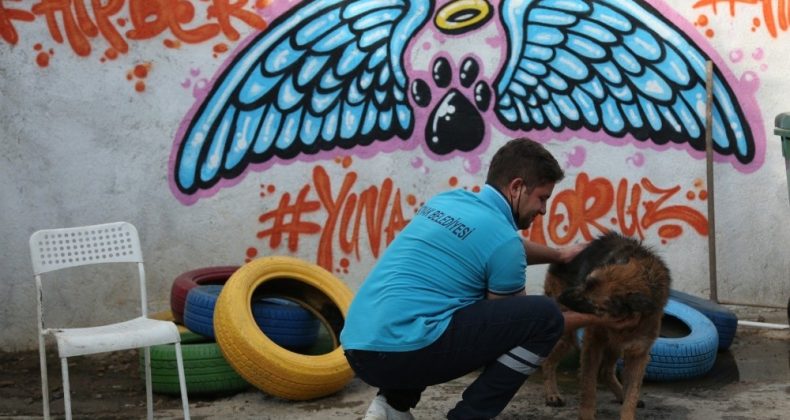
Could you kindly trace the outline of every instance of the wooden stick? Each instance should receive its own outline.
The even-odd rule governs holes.
[[[707,202],[708,224],[709,266],[710,300],[714,302],[718,302],[716,243],[715,214],[714,176],[713,167],[713,141],[712,137],[713,121],[712,115],[713,99],[713,63],[709,59],[706,64],[706,91],[707,95],[706,106],[706,128],[705,132],[706,156],[706,169],[708,198]]]

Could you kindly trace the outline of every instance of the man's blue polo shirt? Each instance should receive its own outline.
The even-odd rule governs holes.
[[[501,194],[491,186],[486,185],[479,193],[457,190],[439,194],[426,203],[388,247],[362,285],[351,304],[340,339],[344,349],[400,352],[420,349],[434,342],[446,329],[455,311],[485,298],[487,291],[499,294],[509,294],[521,291],[525,286],[526,260],[525,251],[512,216],[510,207]]]

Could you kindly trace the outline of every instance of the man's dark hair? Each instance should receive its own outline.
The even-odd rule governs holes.
[[[538,143],[525,137],[521,137],[509,141],[496,152],[491,161],[487,176],[486,183],[491,185],[501,190],[506,187],[514,178],[522,178],[528,189],[549,183],[556,183],[564,178],[564,173],[557,161],[548,150]]]

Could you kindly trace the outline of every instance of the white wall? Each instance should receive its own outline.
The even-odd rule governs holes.
[[[129,47],[114,60],[106,52],[115,43],[102,31],[84,39],[91,49],[86,54],[63,27],[64,13],[53,13],[64,42],[58,42],[43,13],[26,2],[5,4],[29,14],[30,19],[0,20],[0,176],[0,227],[0,344],[3,350],[34,348],[36,341],[34,284],[27,245],[28,236],[37,229],[126,220],[139,227],[147,266],[151,310],[167,310],[171,280],[184,271],[212,265],[242,264],[250,257],[285,254],[320,263],[356,290],[377,258],[370,238],[378,238],[379,254],[385,246],[392,213],[409,219],[429,196],[452,187],[481,187],[489,159],[498,146],[513,136],[526,135],[543,141],[565,167],[568,177],[557,186],[553,202],[564,203],[554,215],[546,215],[543,232],[550,245],[588,240],[584,231],[567,231],[567,221],[587,214],[589,235],[599,234],[599,227],[621,230],[617,212],[634,203],[645,242],[655,247],[672,269],[675,288],[705,296],[709,295],[707,209],[704,153],[691,152],[686,142],[671,148],[592,130],[513,130],[505,128],[490,106],[482,115],[486,122],[483,142],[471,151],[438,155],[425,146],[424,126],[446,89],[432,85],[433,99],[426,109],[414,105],[414,127],[407,139],[374,140],[372,144],[284,158],[270,158],[195,194],[179,194],[174,186],[173,165],[186,125],[225,65],[231,67],[245,41],[259,32],[254,25],[266,20],[272,33],[284,26],[272,19],[298,3],[284,2],[257,10],[250,3],[244,10],[257,13],[259,21],[232,17],[220,28],[216,18],[207,18],[202,1],[192,20],[180,30],[158,25],[153,14],[135,24],[128,1],[102,28],[114,28]],[[790,86],[785,69],[790,50],[790,33],[775,16],[773,28],[766,22],[761,6],[737,4],[731,14],[729,7],[677,0],[648,2],[679,31],[713,59],[749,123],[757,153],[746,163],[719,154],[715,165],[716,231],[719,300],[762,305],[784,305],[790,295],[790,260],[784,257],[790,236],[787,182],[778,136],[773,135],[773,116],[790,110]],[[442,35],[434,29],[432,20],[413,37],[403,57],[406,76],[430,80],[430,68],[436,56],[447,56],[456,70],[462,58],[475,55],[483,68],[479,79],[494,88],[508,48],[496,15],[486,26],[455,37]],[[98,284],[79,293],[91,305],[48,306],[51,320],[87,325],[103,316],[134,312],[134,290],[103,288],[100,277],[74,278],[77,287],[95,280]],[[301,217],[305,233],[289,232],[290,214],[278,228],[273,219],[259,218],[276,210],[282,201],[291,206],[306,187]],[[593,206],[595,199],[585,199],[576,181],[585,177],[614,196],[598,197],[604,213],[568,211],[565,205]],[[387,199],[382,216],[369,228],[368,217],[351,208],[349,202],[372,193]],[[540,293],[544,268],[534,267],[528,271],[528,291]],[[130,32],[137,24],[157,30],[133,40]],[[648,207],[667,194],[654,221]],[[184,41],[202,27],[209,31],[193,43]],[[76,298],[71,285],[49,287]],[[314,175],[322,169],[328,174],[329,184],[321,184]],[[350,188],[344,200],[338,199],[345,181]],[[618,201],[616,193],[623,184],[626,201]],[[230,39],[230,26],[241,34],[238,40]],[[781,2],[767,0],[778,15]],[[148,74],[134,73],[135,66],[145,66]],[[318,192],[326,192],[333,199],[322,202]],[[671,193],[649,192],[649,184]],[[219,44],[228,46],[228,52],[215,52]],[[181,41],[176,49],[164,45],[175,40]],[[391,184],[392,195],[381,192]]]

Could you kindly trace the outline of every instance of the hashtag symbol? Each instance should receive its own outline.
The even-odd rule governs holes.
[[[281,198],[277,208],[260,216],[259,221],[265,224],[271,222],[271,227],[258,232],[257,237],[261,239],[269,237],[269,246],[273,249],[278,247],[281,243],[284,234],[288,236],[288,249],[292,252],[298,251],[298,242],[300,234],[315,234],[321,231],[321,227],[319,224],[300,220],[303,214],[314,212],[320,209],[320,203],[314,200],[312,201],[305,200],[310,189],[309,185],[305,185],[300,191],[294,203],[290,205],[291,195],[286,192]]]

